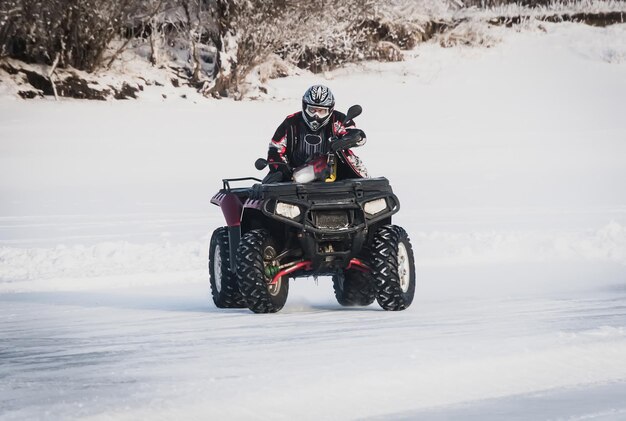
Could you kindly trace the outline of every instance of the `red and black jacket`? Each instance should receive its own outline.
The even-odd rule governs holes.
[[[350,122],[347,126],[342,125],[346,115],[338,111],[334,111],[328,124],[317,132],[313,132],[305,123],[301,111],[287,117],[277,129],[270,143],[268,153],[268,161],[270,165],[270,172],[282,172],[284,181],[291,180],[292,170],[302,165],[315,156],[328,153],[333,138],[341,136],[346,133],[346,127],[354,127],[354,122]],[[356,178],[367,178],[367,172],[360,159],[350,150],[338,151],[337,179]],[[291,170],[282,165],[272,165],[271,162],[283,162],[288,164]],[[365,143],[365,139],[358,145],[359,146]]]

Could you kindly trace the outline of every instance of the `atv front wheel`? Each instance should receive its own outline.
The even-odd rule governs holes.
[[[242,236],[237,252],[237,275],[239,287],[243,295],[249,309],[256,313],[274,313],[280,311],[286,303],[288,292],[288,280],[286,276],[279,278],[277,283],[271,285],[272,277],[266,274],[272,272],[266,268],[276,265],[275,259],[278,254],[277,248],[268,231],[263,229],[256,229],[248,232]]]
[[[212,297],[217,308],[245,308],[246,304],[240,291],[237,281],[236,275],[231,272],[230,264],[229,237],[226,226],[214,230],[210,243],[209,254],[209,278]]]
[[[373,303],[376,297],[376,289],[371,275],[354,270],[348,270],[333,275],[333,286],[336,298],[339,304],[343,306],[367,306]]]
[[[383,309],[392,311],[403,310],[410,306],[414,298],[416,283],[416,278],[413,251],[406,231],[400,227],[393,225],[387,225],[378,229],[374,236],[371,248],[371,260],[373,267],[373,274],[378,288],[376,300]]]

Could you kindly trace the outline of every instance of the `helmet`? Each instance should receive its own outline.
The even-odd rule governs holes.
[[[328,87],[321,85],[313,85],[305,93],[302,100],[303,112],[303,118],[305,122],[312,131],[317,131],[326,125],[330,119],[334,108],[335,102],[334,96]]]

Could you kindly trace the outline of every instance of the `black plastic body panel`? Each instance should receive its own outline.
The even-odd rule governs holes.
[[[368,243],[368,235],[379,225],[391,222],[391,216],[399,211],[400,204],[386,178],[375,178],[371,179],[352,179],[329,183],[320,182],[301,184],[291,182],[261,185],[261,198],[252,201],[246,197],[249,189],[233,189],[225,185],[229,192],[237,194],[244,202],[241,220],[241,236],[248,230],[261,226],[269,230],[286,249],[297,247],[302,259],[311,260],[313,270],[299,275],[329,273],[346,268],[351,259],[360,255],[364,244]],[[279,202],[299,207],[300,213],[298,217],[292,218],[277,214],[276,207]],[[367,214],[364,210],[365,204],[376,199],[384,199],[387,207],[374,215]],[[231,243],[238,240],[238,233],[230,232]],[[235,251],[237,244],[231,244],[231,252]],[[231,262],[235,262],[235,256],[231,254]],[[292,276],[299,276],[297,272]]]

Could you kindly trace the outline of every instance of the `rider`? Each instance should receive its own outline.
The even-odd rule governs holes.
[[[306,90],[302,100],[302,110],[287,117],[277,129],[269,145],[268,158],[270,172],[264,179],[263,183],[271,183],[291,180],[293,170],[320,155],[335,151],[338,158],[336,179],[355,178],[367,178],[367,172],[362,162],[353,152],[350,147],[363,145],[366,141],[365,135],[361,130],[354,140],[342,139],[349,129],[354,127],[354,121],[349,121],[344,125],[345,114],[334,110],[335,101],[332,93],[328,87],[321,85],[315,85]],[[271,164],[274,162],[281,162],[288,165]]]

